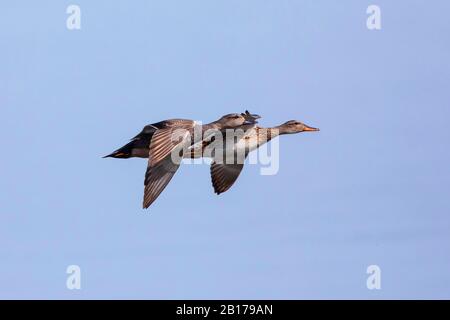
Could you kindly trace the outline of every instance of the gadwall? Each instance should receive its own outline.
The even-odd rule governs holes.
[[[215,194],[220,194],[228,190],[235,183],[243,168],[245,159],[250,152],[258,148],[272,139],[279,135],[292,134],[303,132],[310,132],[319,131],[319,129],[308,126],[296,120],[292,120],[284,123],[285,124],[270,128],[264,128],[254,125],[249,127],[249,130],[246,130],[243,136],[234,143],[233,150],[228,150],[224,148],[224,154],[215,155],[215,158],[211,164],[210,169],[211,179]],[[231,163],[224,158],[229,152],[233,153]]]
[[[105,157],[124,159],[135,157],[144,158],[148,158],[148,164],[144,181],[145,189],[144,187],[143,208],[147,208],[154,202],[170,181],[180,165],[180,160],[184,157],[191,157],[191,154],[182,154],[179,160],[174,160],[171,154],[175,151],[179,152],[196,144],[202,142],[205,133],[236,128],[243,125],[257,123],[258,115],[251,114],[247,111],[240,114],[236,113],[228,114],[215,121],[208,124],[202,125],[192,120],[184,119],[172,119],[166,120],[145,126],[139,134],[132,138],[130,142]]]

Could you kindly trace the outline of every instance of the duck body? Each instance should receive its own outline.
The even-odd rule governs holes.
[[[212,185],[216,194],[220,194],[227,191],[235,182],[239,176],[243,168],[245,160],[249,153],[257,149],[277,136],[287,134],[292,134],[309,131],[319,131],[319,129],[308,126],[296,120],[291,120],[279,126],[271,128],[263,128],[255,125],[249,128],[231,147],[224,144],[222,153],[214,155],[210,170]]]

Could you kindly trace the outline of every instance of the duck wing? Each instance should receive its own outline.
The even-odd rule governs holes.
[[[221,164],[214,162],[212,162],[210,169],[211,178],[214,191],[218,195],[226,191],[232,186],[239,176],[243,168],[244,164]]]
[[[155,132],[159,129],[168,128],[166,127],[170,126],[180,120],[178,119],[172,119],[168,120],[164,120],[156,123],[146,125],[137,135],[130,139],[131,140],[139,139],[143,137],[147,138],[149,137],[151,138]]]
[[[221,161],[212,161],[210,169],[211,179],[215,194],[220,194],[227,191],[235,182],[239,176],[244,166],[244,163],[250,151],[254,150],[255,141],[258,141],[258,132],[259,128],[253,124],[251,125],[243,125],[238,128],[244,130],[244,134],[234,145],[231,150],[227,150],[227,145],[223,146],[222,152],[218,153],[222,155]],[[228,156],[230,156],[229,152],[233,152],[234,156],[234,161],[231,163],[227,163]]]
[[[150,160],[146,171],[144,183],[145,187],[144,189],[143,206],[144,209],[148,208],[157,198],[165,188],[168,184],[178,169],[181,163],[174,163],[170,155],[168,155],[165,159],[161,161],[154,166],[150,166]]]
[[[193,128],[194,128],[195,122],[191,120],[175,119],[177,120],[168,120],[163,128],[156,130],[152,137],[150,144],[149,159],[149,166],[154,167],[158,163],[166,159],[174,149],[181,146],[185,143],[190,143],[190,139],[188,139]]]
[[[244,162],[248,155],[248,151],[246,149],[244,153],[240,153],[235,149],[232,151],[234,155],[228,154],[227,156],[227,150],[223,149],[221,153],[222,153],[222,157],[218,159],[216,158],[211,164],[210,169],[211,179],[215,194],[220,194],[227,191],[235,182],[239,176],[244,166]],[[233,161],[230,164],[228,161],[230,155]]]

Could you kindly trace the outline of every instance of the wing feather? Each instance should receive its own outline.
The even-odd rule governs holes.
[[[153,167],[167,157],[176,148],[181,145],[179,144],[191,142],[186,139],[190,136],[190,132],[194,125],[194,122],[190,120],[185,120],[183,121],[179,120],[176,124],[157,130],[154,134],[151,140],[150,147],[149,157],[150,161],[150,166]]]
[[[244,164],[221,164],[214,162],[211,165],[210,170],[213,188],[215,193],[220,194],[227,191],[235,182],[239,176],[243,168]]]
[[[179,165],[173,162],[170,156],[168,157],[153,167],[149,165],[146,171],[144,184],[145,186],[144,191],[143,204],[143,208],[147,208],[155,201],[171,180],[179,167]]]

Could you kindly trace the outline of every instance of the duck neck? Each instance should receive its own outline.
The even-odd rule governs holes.
[[[278,126],[276,126],[269,129],[271,139],[275,138],[276,137],[287,133],[282,125]]]
[[[259,127],[257,129],[258,140],[263,141],[266,143],[283,133],[281,133],[278,127],[267,128],[263,128]]]

